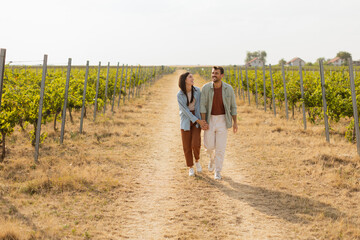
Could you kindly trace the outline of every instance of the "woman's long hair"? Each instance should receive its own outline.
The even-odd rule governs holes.
[[[179,87],[183,93],[184,93],[187,98],[187,106],[189,106],[189,103],[192,103],[194,99],[194,88],[192,85],[191,94],[191,99],[189,102],[188,96],[186,90],[186,83],[185,81],[188,76],[190,73],[191,72],[188,72],[181,74],[179,78]]]

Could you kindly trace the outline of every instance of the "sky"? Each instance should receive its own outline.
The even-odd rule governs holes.
[[[177,0],[70,0],[0,0],[0,48],[7,49],[6,62],[12,61],[18,64],[40,64],[44,54],[48,54],[48,64],[67,65],[67,58],[72,58],[72,64],[85,65],[87,59],[91,65],[96,65],[101,61],[102,65],[115,64],[169,65],[213,65],[244,64],[247,51],[263,50],[267,52],[267,63],[277,64],[280,59],[290,60],[294,57],[299,57],[308,62],[314,62],[318,57],[333,58],[340,51],[350,52],[354,60],[360,60],[360,0],[303,0],[299,1],[285,0]]]

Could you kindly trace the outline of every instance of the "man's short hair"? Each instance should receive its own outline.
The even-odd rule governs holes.
[[[223,74],[224,74],[224,70],[223,67],[219,66],[213,66],[212,68],[216,70],[220,70],[220,73]]]

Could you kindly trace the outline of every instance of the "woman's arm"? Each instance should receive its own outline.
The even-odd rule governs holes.
[[[177,95],[177,98],[180,111],[182,111],[190,120],[190,121],[194,123],[195,122],[199,119],[198,118],[190,112],[189,108],[184,103],[181,98],[180,95]]]

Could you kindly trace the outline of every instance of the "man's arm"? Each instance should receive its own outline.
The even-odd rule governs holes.
[[[204,127],[204,128],[201,129],[206,130],[208,129],[208,123],[206,121],[206,105],[207,97],[203,86],[202,92],[201,90],[201,95],[200,100],[201,98],[200,105],[200,109],[201,119],[206,123]]]
[[[200,101],[200,109],[201,117],[204,121],[205,120],[206,108],[206,104],[207,98],[204,87],[203,88],[201,92]]]
[[[205,120],[206,116],[206,113],[201,113],[201,119],[204,120]]]
[[[232,118],[234,122],[233,125],[233,132],[236,133],[238,129],[237,122],[237,115],[232,115]]]
[[[232,115],[233,122],[236,124],[237,124],[237,115]]]
[[[236,97],[234,91],[232,91],[232,95],[231,108],[231,113],[234,124],[233,122],[233,132],[236,133],[238,129],[237,122],[237,112]]]

